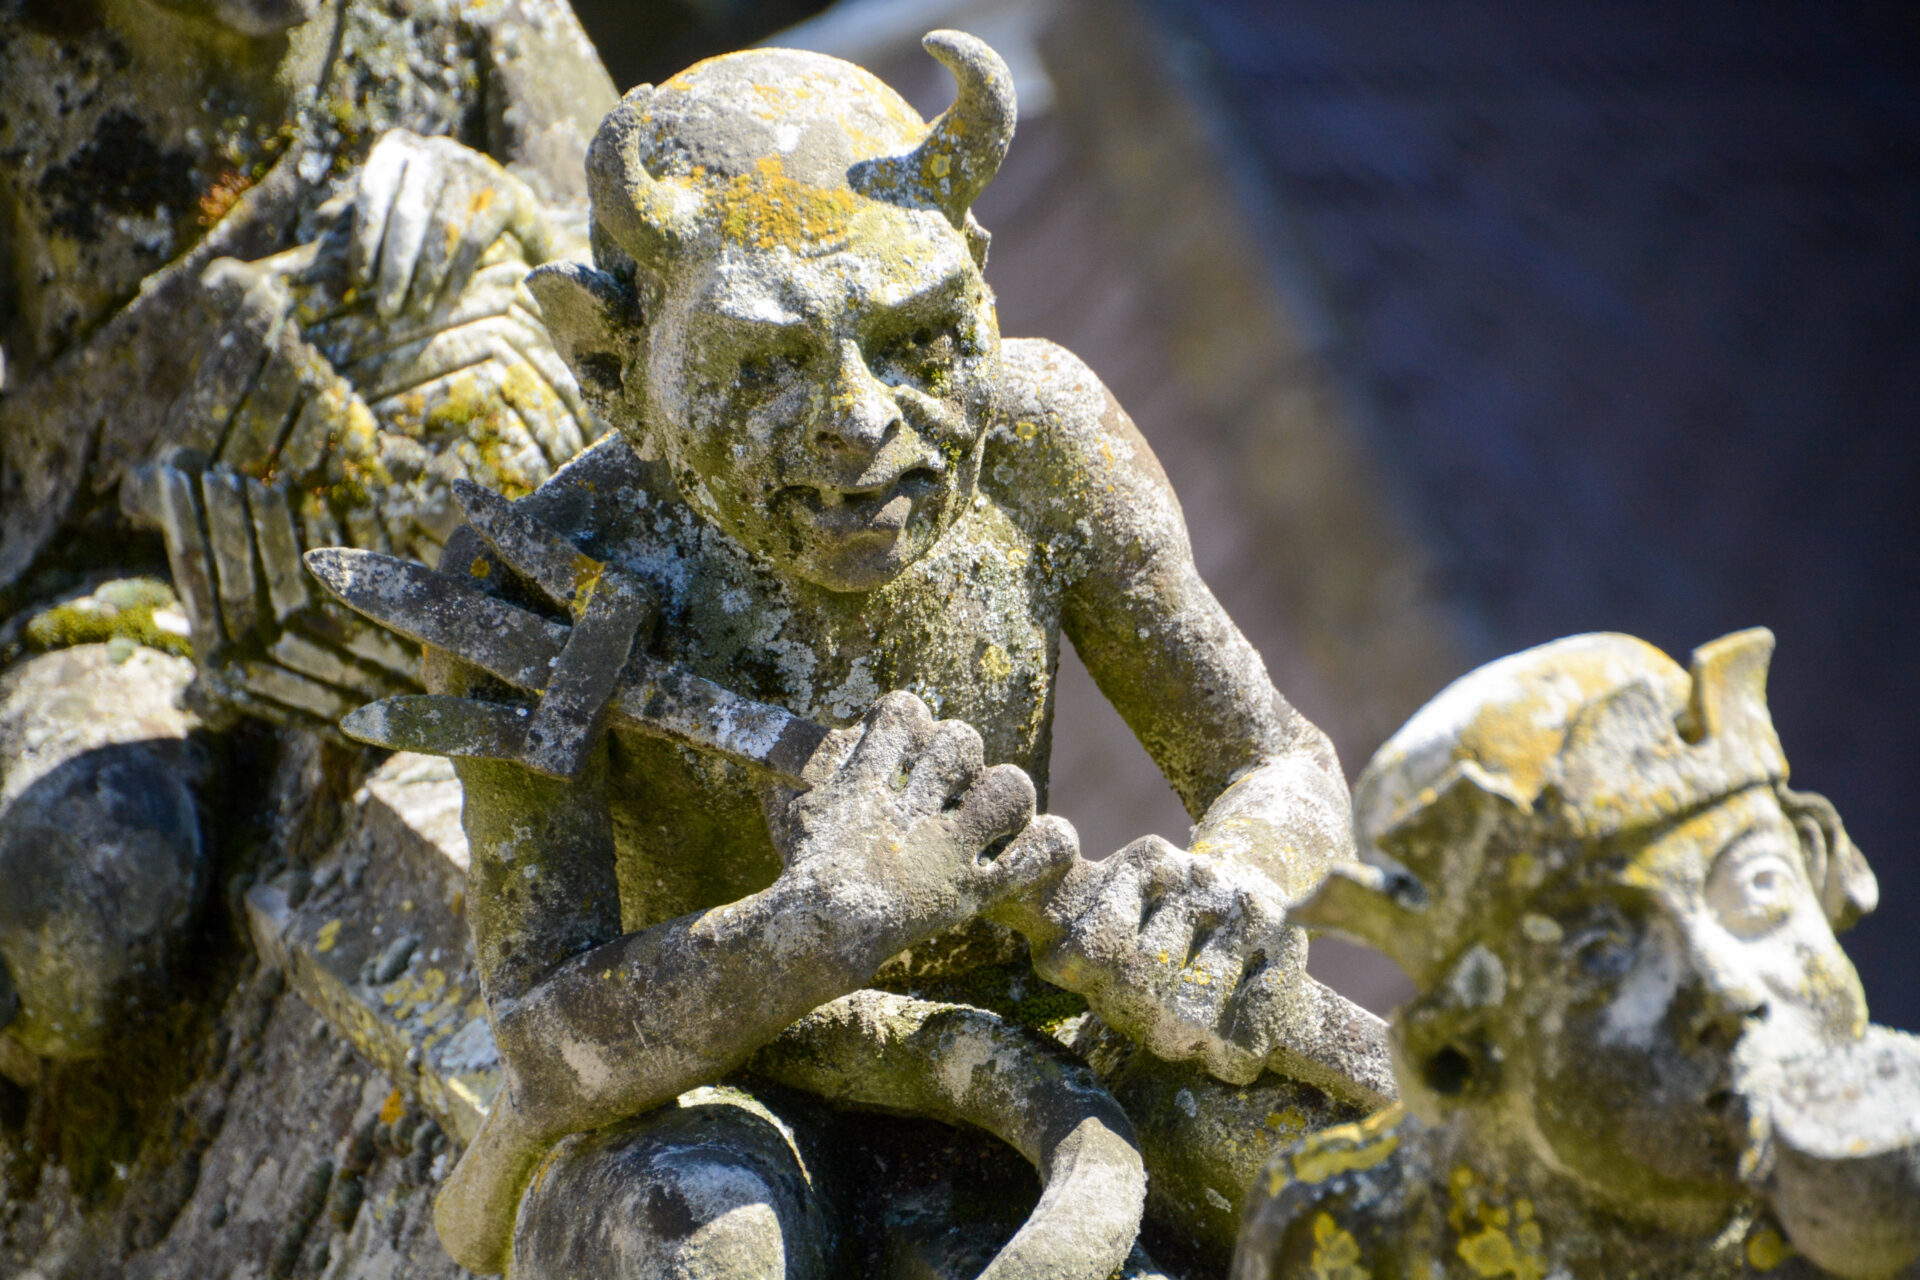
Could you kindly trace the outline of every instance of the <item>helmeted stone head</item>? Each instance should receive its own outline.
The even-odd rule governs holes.
[[[1010,73],[985,43],[956,32],[933,32],[924,43],[959,81],[956,103],[930,126],[871,74],[838,59],[794,50],[752,50],[705,61],[659,86],[633,89],[603,124],[588,156],[595,264],[545,267],[530,280],[558,346],[603,414],[641,447],[669,463],[684,497],[716,526],[787,573],[836,591],[860,591],[886,584],[931,547],[970,499],[998,379],[998,335],[990,295],[980,275],[988,239],[968,210],[996,170],[1012,137],[1015,107]]]
[[[1487,665],[1445,689],[1379,750],[1355,787],[1356,838],[1366,865],[1336,871],[1297,916],[1365,940],[1394,958],[1421,989],[1393,1018],[1397,1070],[1410,1107],[1437,1124],[1462,1107],[1564,1168],[1604,1201],[1657,1218],[1735,1194],[1745,1140],[1738,1088],[1749,1067],[1860,1036],[1866,1024],[1864,996],[1834,933],[1875,905],[1875,879],[1825,799],[1793,791],[1764,695],[1773,635],[1756,628],[1696,649],[1690,672],[1644,641],[1618,635],[1573,636]]]

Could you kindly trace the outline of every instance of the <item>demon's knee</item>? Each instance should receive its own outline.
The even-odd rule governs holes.
[[[100,1054],[126,1020],[164,1006],[180,959],[178,951],[204,888],[206,858],[194,791],[206,775],[206,758],[190,734],[195,722],[177,703],[192,674],[191,663],[141,647],[124,654],[104,645],[84,645],[31,658],[0,678],[0,954],[15,1000],[7,1032],[35,1054],[68,1060]]]
[[[809,1280],[827,1275],[831,1233],[817,1186],[791,1129],[749,1095],[727,1088],[702,1088],[636,1121],[564,1140],[543,1167],[522,1202],[516,1224],[511,1275],[529,1280],[595,1275],[614,1280]]]

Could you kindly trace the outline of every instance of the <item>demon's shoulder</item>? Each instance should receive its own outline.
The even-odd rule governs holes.
[[[1059,345],[1045,339],[1012,339],[1002,343],[1003,378],[995,436],[1029,444],[1039,435],[1076,437],[1099,433],[1102,418],[1118,407],[1098,376],[1081,359]]]

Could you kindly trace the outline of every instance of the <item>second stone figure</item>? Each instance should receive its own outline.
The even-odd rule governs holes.
[[[1859,980],[1834,935],[1876,904],[1875,879],[1826,799],[1791,789],[1764,695],[1773,636],[1755,629],[1698,648],[1690,673],[1645,642],[1621,635],[1576,636],[1497,661],[1450,685],[1379,750],[1356,786],[1356,827],[1367,866],[1337,869],[1294,918],[1337,929],[1388,953],[1415,979],[1420,992],[1392,1018],[1393,1053],[1405,1104],[1278,1151],[1260,1179],[1232,1273],[1235,1280],[1399,1276],[1624,1277],[1842,1276],[1870,1280],[1910,1274],[1920,1251],[1920,1040],[1870,1024]]]

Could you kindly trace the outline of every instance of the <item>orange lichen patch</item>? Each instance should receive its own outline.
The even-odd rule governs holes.
[[[788,178],[778,157],[761,158],[753,173],[736,176],[720,187],[712,198],[723,236],[734,243],[764,249],[779,247],[814,248],[844,243],[859,200],[851,191],[823,189]]]
[[[389,1125],[396,1123],[402,1118],[405,1112],[405,1105],[403,1097],[399,1089],[395,1088],[390,1091],[381,1108],[379,1118],[382,1123]]]
[[[200,196],[198,202],[198,221],[200,226],[210,228],[222,220],[254,184],[254,180],[247,172],[231,171],[215,180],[211,188]]]

